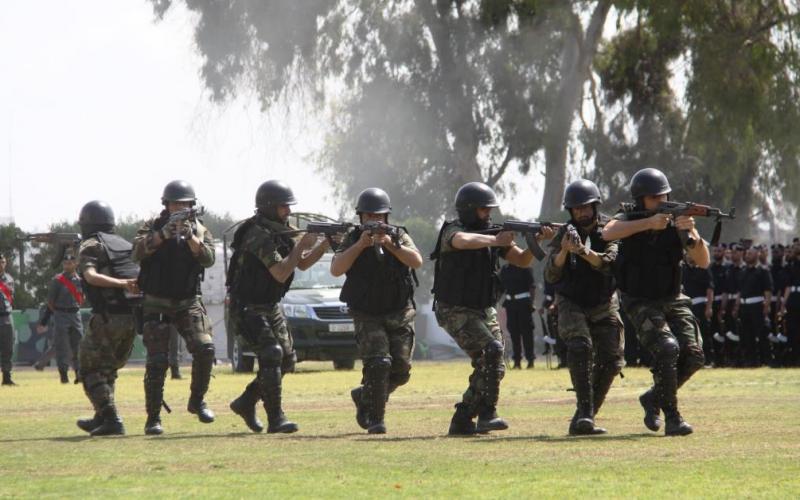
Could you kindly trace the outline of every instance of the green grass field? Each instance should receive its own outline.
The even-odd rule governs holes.
[[[396,392],[387,408],[387,436],[367,436],[356,424],[348,390],[360,380],[359,371],[333,372],[327,363],[302,363],[299,373],[285,377],[285,411],[302,429],[295,435],[252,434],[227,406],[249,380],[247,375],[233,375],[228,367],[218,367],[207,400],[218,416],[215,424],[203,425],[185,411],[189,380],[168,381],[166,398],[174,413],[163,415],[166,434],[160,437],[144,437],[143,368],[122,370],[116,393],[129,435],[115,438],[89,438],[74,425],[75,418],[90,415],[89,406],[78,385],[60,386],[53,368],[43,373],[22,369],[14,372],[19,387],[0,387],[0,497],[133,497],[246,497],[256,495],[284,497],[373,497],[392,495],[419,497],[752,497],[785,498],[800,495],[800,370],[703,370],[680,392],[683,414],[696,429],[692,436],[671,439],[649,432],[642,424],[637,395],[649,385],[649,371],[627,368],[624,379],[618,379],[597,421],[611,432],[601,437],[567,437],[566,430],[574,405],[566,371],[535,370],[509,371],[503,383],[500,412],[510,423],[510,430],[480,437],[446,438],[452,408],[465,384],[469,366],[465,362],[416,363],[410,383]]]

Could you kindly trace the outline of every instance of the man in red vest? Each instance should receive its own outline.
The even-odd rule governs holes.
[[[7,261],[5,255],[0,255],[0,365],[2,368],[2,385],[16,385],[11,378],[13,346],[14,348],[15,338],[11,314],[13,305],[14,281],[6,271],[6,267]]]
[[[68,373],[70,361],[75,372],[75,383],[80,383],[78,355],[79,344],[83,334],[83,328],[81,320],[80,309],[84,301],[80,278],[76,272],[77,264],[76,257],[73,252],[66,252],[62,265],[63,272],[56,275],[50,285],[47,301],[47,309],[40,319],[37,333],[45,333],[51,313],[54,319],[55,333],[53,339],[56,357],[61,383],[69,383]]]

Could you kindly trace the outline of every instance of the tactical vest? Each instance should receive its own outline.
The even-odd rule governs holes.
[[[139,267],[131,258],[133,247],[131,243],[116,234],[99,232],[93,235],[101,244],[107,256],[108,264],[102,268],[97,269],[98,272],[118,279],[134,279],[139,275]],[[130,313],[132,307],[140,302],[140,297],[127,296],[124,290],[117,288],[97,287],[90,284],[82,277],[83,289],[92,307],[92,312],[96,314],[113,313]]]
[[[616,289],[616,283],[612,273],[605,274],[593,268],[584,258],[571,254],[565,264],[561,280],[554,285],[555,291],[585,309],[609,302],[610,298]],[[598,224],[591,234],[585,235],[579,230],[579,234],[583,243],[590,239],[590,247],[594,252],[601,253],[605,252],[606,244],[601,235],[602,226]]]
[[[439,234],[436,247],[431,257],[435,262],[433,292],[435,301],[455,306],[461,306],[476,309],[484,309],[494,305],[497,301],[498,279],[497,275],[499,248],[493,247],[471,250],[458,250],[447,252],[441,252],[442,238],[446,228],[453,222],[445,222]]]
[[[348,304],[350,309],[376,315],[385,314],[401,310],[407,307],[413,298],[413,284],[410,269],[389,252],[385,252],[382,262],[378,260],[375,251],[371,248],[366,248],[357,258],[350,269],[346,273],[346,279],[340,294],[340,300]],[[362,230],[354,230],[348,235],[349,243],[354,243],[360,238]]]
[[[204,271],[203,267],[195,259],[187,242],[181,242],[176,238],[171,238],[161,243],[160,247],[152,254],[141,261],[141,271],[139,275],[139,286],[145,294],[163,298],[182,300],[191,298],[200,294],[200,285]],[[168,215],[162,215],[153,223],[153,231],[160,231],[168,221]]]
[[[676,297],[680,292],[682,279],[680,263],[683,257],[683,247],[677,230],[672,225],[661,231],[642,231],[620,241],[616,270],[618,286],[623,292],[634,297],[650,299],[652,300]]]
[[[234,250],[231,260],[227,284],[232,302],[242,305],[251,304],[274,304],[279,302],[289,290],[294,277],[294,271],[283,284],[275,279],[259,258],[253,253],[253,249],[243,248],[243,240],[248,231],[252,230],[268,232],[268,237],[273,238],[279,255],[283,258],[289,255],[296,243],[290,236],[272,234],[276,227],[266,228],[257,222],[255,216],[245,221],[236,231],[231,245]],[[282,230],[286,231],[292,228],[281,225]]]

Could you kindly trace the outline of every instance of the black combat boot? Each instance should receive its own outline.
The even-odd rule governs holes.
[[[268,419],[267,433],[293,433],[298,431],[298,426],[287,419],[282,409],[282,375],[280,366],[268,366],[260,367],[259,371],[258,380],[262,400]]]
[[[13,386],[18,385],[12,380],[11,375],[11,371],[9,370],[3,370],[2,373],[2,384],[0,385]]]
[[[258,418],[256,414],[256,405],[259,399],[259,390],[257,380],[253,380],[246,387],[243,393],[237,398],[230,403],[230,409],[235,413],[240,416],[251,431],[258,433],[262,432],[264,428],[262,423]]]
[[[534,360],[530,359],[532,360],[528,360],[526,369],[534,369]]]
[[[506,421],[497,415],[495,407],[483,405],[478,414],[478,418],[476,426],[476,433],[487,433],[491,431],[505,430],[509,427]]]
[[[693,429],[691,425],[684,421],[677,408],[669,410],[665,408],[665,419],[666,423],[665,428],[665,436],[685,436],[693,433]]]
[[[474,416],[465,403],[457,403],[455,406],[456,410],[451,420],[448,434],[452,436],[460,436],[473,435],[477,433],[476,426],[473,420]]]
[[[594,423],[593,394],[593,387],[591,383],[592,367],[592,346],[588,339],[579,337],[568,340],[568,365],[573,386],[576,396],[576,411],[571,421],[568,431],[569,435],[592,435],[605,433],[605,429],[596,427]]]
[[[659,431],[663,422],[660,416],[660,409],[655,400],[654,388],[651,388],[639,397],[640,404],[644,410],[644,423],[647,428],[652,431],[655,432]]]
[[[521,360],[514,360],[513,368],[511,369],[521,369]]]
[[[97,428],[102,424],[104,419],[101,413],[97,412],[92,418],[78,419],[75,424],[82,430],[88,433],[90,433]]]
[[[75,373],[74,384],[76,385],[81,383],[82,381],[82,377],[81,379],[80,373],[78,369],[74,369]]]
[[[172,365],[170,366],[171,378],[173,380],[179,380],[183,379],[183,378],[180,371],[180,366],[178,365]]]
[[[505,367],[503,363],[503,344],[496,340],[489,343],[482,352],[482,367],[480,374],[483,380],[483,391],[481,395],[481,403],[478,407],[478,418],[475,430],[479,433],[485,433],[491,431],[508,429],[508,424],[496,414],[496,409],[499,398],[499,387],[505,373]]]
[[[97,428],[93,429],[90,433],[91,436],[125,435],[125,431],[123,423],[117,412],[114,404],[112,403],[103,408],[102,412],[103,422]]]
[[[68,371],[66,368],[59,368],[60,382],[63,384],[69,384]]]
[[[368,429],[369,425],[368,423],[366,411],[362,403],[362,398],[363,386],[360,386],[351,390],[351,397],[356,407],[356,420],[359,426],[363,429]]]
[[[205,423],[212,423],[215,419],[215,415],[207,406],[203,399],[208,389],[213,365],[214,353],[213,345],[209,346],[203,346],[198,352],[193,355],[191,387],[191,393],[188,404],[187,409],[190,413],[197,415],[200,422]]]
[[[371,358],[366,360],[364,372],[365,378],[362,394],[362,406],[366,406],[368,417],[368,426],[367,430],[369,434],[386,434],[386,427],[384,421],[385,409],[386,401],[388,397],[388,388],[391,365],[391,358]]]
[[[160,417],[160,413],[163,401],[163,391],[167,366],[160,364],[147,364],[146,369],[144,383],[147,418],[144,430],[146,435],[160,435],[164,433]]]
[[[162,435],[164,431],[162,425],[160,414],[149,414],[144,428],[145,435]]]
[[[595,365],[592,372],[592,381],[593,407],[594,415],[598,414],[613,383],[615,377],[620,373],[621,369],[615,362],[606,362],[604,363]]]

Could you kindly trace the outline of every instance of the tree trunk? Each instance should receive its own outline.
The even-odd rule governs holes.
[[[562,197],[566,179],[566,170],[567,148],[569,143],[571,126],[576,112],[581,102],[583,84],[589,74],[591,64],[602,36],[603,27],[611,6],[609,1],[602,0],[597,3],[582,41],[579,28],[574,36],[566,35],[568,39],[565,43],[562,60],[561,71],[562,84],[557,97],[545,146],[545,188],[539,217],[551,217],[561,211]]]

